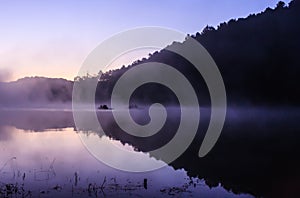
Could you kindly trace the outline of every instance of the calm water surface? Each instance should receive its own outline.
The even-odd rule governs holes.
[[[0,116],[0,197],[10,196],[15,197],[84,197],[88,196],[95,197],[125,197],[129,196],[138,197],[160,197],[164,196],[179,197],[253,197],[244,193],[235,194],[225,189],[219,184],[214,187],[210,187],[206,183],[204,179],[189,176],[184,168],[176,168],[176,170],[171,166],[167,165],[161,169],[144,173],[131,173],[118,170],[110,167],[99,161],[91,155],[85,147],[80,138],[78,131],[74,131],[74,125],[71,111],[25,110],[2,110]],[[163,164],[165,163],[149,156],[149,154],[135,151],[131,145],[123,144],[106,136],[100,136],[95,133],[90,133],[87,138],[95,139],[102,145],[113,145],[130,151],[136,154],[138,160],[148,164]],[[111,157],[118,156],[118,152],[113,154],[111,150],[107,150],[107,158]],[[123,160],[126,164],[126,156],[122,156]]]

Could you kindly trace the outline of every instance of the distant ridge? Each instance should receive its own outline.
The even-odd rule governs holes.
[[[73,82],[60,78],[31,77],[26,77],[16,81],[3,83],[4,82],[0,83],[0,90],[1,96],[0,101],[0,105],[9,106],[16,106],[41,104],[54,103],[60,103],[71,102],[72,94]]]

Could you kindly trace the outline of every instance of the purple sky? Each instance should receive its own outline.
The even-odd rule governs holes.
[[[149,1],[141,0],[82,1],[26,1],[0,0],[0,24],[1,28],[0,35],[0,81],[5,81],[14,80],[26,76],[36,76],[59,77],[71,79],[75,76],[86,56],[103,40],[121,31],[136,27],[145,26],[161,26],[176,29],[187,34],[192,34],[203,29],[207,24],[215,26],[222,22],[227,21],[232,18],[246,17],[251,13],[257,13],[262,11],[269,7],[275,7],[278,1],[274,0],[177,0],[153,0]],[[291,0],[285,0],[286,4]]]

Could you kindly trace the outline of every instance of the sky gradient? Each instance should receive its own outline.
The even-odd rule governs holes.
[[[236,18],[245,17],[252,13],[257,13],[262,11],[269,7],[275,7],[278,1],[274,0],[192,0],[188,1],[182,0],[175,1],[171,0],[155,1],[128,0],[94,1],[19,1],[0,0],[0,81],[11,81],[26,76],[40,76],[66,78],[72,80],[76,74],[85,58],[99,43],[112,35],[127,29],[144,26],[160,26],[175,29],[188,34],[193,34],[201,30],[207,25],[217,26],[221,22],[227,21],[232,18]],[[290,0],[283,1],[289,4]]]

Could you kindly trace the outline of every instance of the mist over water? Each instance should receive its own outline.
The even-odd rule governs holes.
[[[195,139],[185,153],[167,167],[171,167],[177,171],[184,170],[187,178],[190,176],[199,179],[213,189],[207,192],[214,194],[221,184],[226,190],[241,194],[248,193],[255,196],[268,195],[290,191],[295,191],[294,186],[299,184],[299,172],[298,168],[300,164],[298,157],[300,153],[297,145],[300,139],[299,133],[300,127],[299,123],[300,117],[299,108],[269,108],[265,107],[247,108],[228,108],[225,125],[219,140],[210,153],[205,157],[200,159],[197,155],[208,125],[211,109],[203,107],[201,111],[200,126]],[[174,137],[180,118],[180,109],[176,107],[167,107],[168,117],[164,126],[158,133],[146,139],[135,137],[124,132],[117,126],[112,116],[112,111],[122,111],[122,109],[104,110],[97,110],[97,115],[105,133],[99,133],[98,128],[93,128],[87,123],[86,128],[75,128],[72,111],[66,111],[43,109],[8,109],[0,111],[0,139],[3,153],[1,163],[14,157],[25,159],[28,154],[35,155],[41,160],[48,155],[48,166],[55,157],[55,164],[56,176],[48,180],[50,189],[52,184],[61,182],[67,184],[69,181],[60,178],[67,177],[71,180],[70,185],[74,184],[74,173],[79,169],[81,176],[89,180],[82,183],[82,188],[87,187],[94,176],[97,182],[97,175],[91,176],[91,171],[100,172],[101,178],[113,176],[120,177],[121,181],[126,181],[125,177],[136,178],[131,174],[122,174],[118,172],[108,170],[104,174],[102,166],[107,167],[93,157],[80,142],[79,133],[98,142],[103,145],[110,144],[137,152],[146,159],[151,157],[154,163],[159,159],[164,160],[160,156],[149,156],[148,152],[163,145]],[[139,109],[130,109],[133,120],[140,124],[149,123],[148,106],[139,106]],[[173,173],[164,173],[168,176],[163,176],[164,169],[148,173],[140,177],[153,177],[157,179],[161,177],[171,178]],[[14,151],[15,149],[29,147],[21,144],[28,144],[32,146],[36,145],[35,150],[22,154]],[[35,164],[28,166],[26,170],[33,170],[42,165],[38,160]],[[156,194],[165,184],[153,183]],[[86,151],[79,155],[91,160],[81,159],[76,151],[80,148]],[[29,178],[34,179],[34,175],[27,173],[28,177],[28,185],[30,189],[31,183]],[[67,159],[75,162],[69,163],[58,165]],[[73,167],[76,163],[75,168],[63,172],[67,166]],[[19,162],[19,171],[23,172],[22,166],[23,162]],[[3,145],[19,145],[14,149]],[[85,164],[79,165],[74,161],[85,161]],[[95,164],[95,169],[86,169],[92,165],[88,163]],[[294,183],[293,186],[281,186],[286,183]],[[176,181],[180,182],[185,181],[184,177]],[[50,143],[48,146],[39,143],[46,142]],[[41,183],[40,188],[45,188],[45,184]],[[57,146],[58,141],[64,148]],[[272,182],[276,176],[276,183]],[[173,186],[172,182],[166,186]],[[151,194],[154,191],[145,191]],[[234,197],[233,193],[227,196]],[[77,137],[76,145],[73,143]],[[59,148],[61,154],[57,154]],[[144,155],[137,151],[143,151]],[[29,139],[35,138],[34,142]],[[66,149],[69,153],[64,153]],[[125,161],[127,156],[123,156]],[[51,155],[48,153],[53,150]],[[200,194],[204,192],[200,190]]]
[[[20,110],[0,110],[1,119],[0,126],[0,149],[2,154],[0,157],[0,181],[4,183],[17,183],[20,185],[24,184],[24,189],[31,190],[34,196],[41,194],[51,197],[53,196],[76,197],[85,196],[89,194],[89,186],[92,189],[91,185],[98,189],[99,197],[101,193],[100,187],[105,179],[106,181],[103,190],[105,194],[113,197],[124,196],[128,196],[129,194],[155,196],[170,196],[169,193],[180,196],[188,196],[192,194],[198,194],[207,197],[223,196],[230,197],[250,197],[252,196],[243,194],[237,195],[227,191],[223,187],[218,186],[211,189],[205,182],[205,178],[189,177],[190,173],[185,171],[185,168],[179,168],[175,166],[166,166],[158,170],[144,173],[134,174],[116,170],[95,159],[88,151],[81,142],[79,133],[103,145],[103,149],[108,148],[108,145],[116,146],[122,149],[129,150],[137,155],[141,162],[150,163],[164,163],[155,157],[143,152],[139,152],[135,149],[144,150],[133,142],[127,143],[126,137],[122,140],[116,133],[120,132],[115,128],[113,120],[109,120],[111,111],[98,110],[99,119],[104,119],[106,124],[104,127],[106,134],[98,134],[97,129],[76,129],[71,111],[67,111],[35,109],[27,110],[22,109]],[[145,122],[145,110],[141,110],[135,109],[134,116],[137,121]],[[107,157],[117,156],[117,153],[112,153],[107,150]],[[174,123],[176,119],[173,112],[178,111],[173,106],[170,110],[173,114]],[[143,186],[143,182],[146,177],[147,181],[147,190]],[[122,156],[124,162],[126,163],[126,156]],[[114,129],[116,131],[106,131]]]

